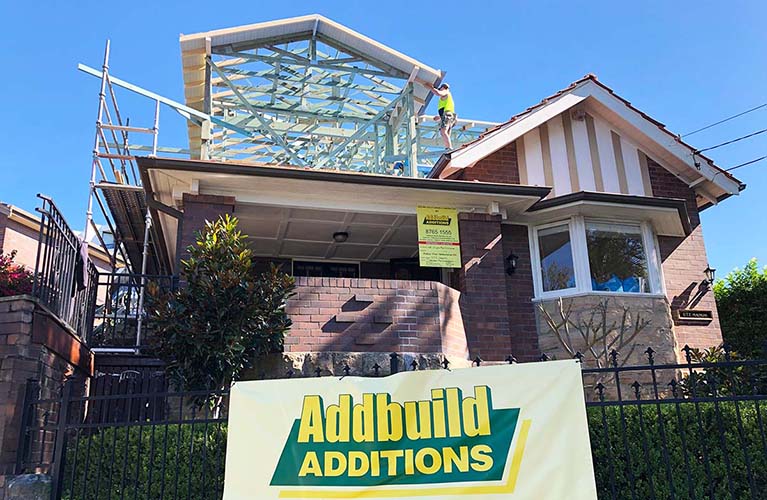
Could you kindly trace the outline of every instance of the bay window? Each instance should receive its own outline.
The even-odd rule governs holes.
[[[548,297],[578,293],[658,294],[663,293],[660,276],[660,265],[657,255],[655,240],[649,224],[585,219],[581,216],[574,216],[567,220],[531,228],[531,254],[537,257],[533,261],[535,291],[537,297]]]

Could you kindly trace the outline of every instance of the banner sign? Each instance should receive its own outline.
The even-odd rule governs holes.
[[[459,232],[458,227],[458,215],[456,209],[431,207],[417,207],[417,218],[419,253],[419,265],[425,267],[461,268]]]
[[[596,493],[580,368],[575,361],[547,362],[460,369],[405,372],[382,378],[336,377],[239,382],[231,388],[224,499],[346,499],[350,498],[445,499],[547,499],[596,500]]]

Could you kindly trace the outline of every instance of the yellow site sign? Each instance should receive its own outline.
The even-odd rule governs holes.
[[[236,383],[231,390],[224,499],[349,499],[353,498],[442,499],[478,499],[593,500],[597,499],[586,417],[580,365],[574,361],[548,362],[461,369],[406,372],[382,378],[334,377],[243,382]]]
[[[419,248],[419,264],[423,267],[461,268],[460,244],[457,209],[448,208],[427,207],[417,207],[417,217]]]

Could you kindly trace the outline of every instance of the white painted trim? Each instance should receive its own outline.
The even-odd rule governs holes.
[[[525,162],[527,171],[528,185],[535,186],[546,186],[543,160],[542,147],[539,129],[536,128],[524,135]]]
[[[576,161],[576,168],[578,175],[580,190],[587,191],[596,191],[596,184],[593,171],[591,154],[587,128],[585,120],[571,120],[574,150]]]
[[[612,130],[606,122],[596,117],[594,119],[596,139],[601,164],[600,167],[603,179],[604,192],[620,194],[621,193],[619,180],[618,167],[615,160],[615,154],[612,139]]]
[[[489,134],[479,141],[466,148],[457,150],[451,154],[450,167],[457,169],[468,167],[503,147],[557,115],[583,101],[588,96],[581,96],[568,93],[554,99],[546,105]]]
[[[641,293],[619,292],[591,291],[575,291],[573,292],[563,293],[555,297],[534,297],[532,300],[533,303],[537,303],[549,300],[553,298],[565,298],[585,296],[625,297],[648,298],[666,298],[666,294],[652,293]]]
[[[626,176],[628,191],[631,195],[649,196],[651,194],[645,193],[643,180],[638,155],[638,148],[631,142],[621,136],[620,140],[623,160]]]
[[[559,196],[573,192],[570,177],[568,156],[567,152],[564,125],[561,116],[557,115],[547,122],[549,138],[549,146],[552,169],[554,189],[554,196]]]
[[[531,266],[533,273],[534,301],[548,300],[553,298],[592,295],[637,297],[666,297],[665,285],[662,273],[662,267],[657,239],[649,222],[620,219],[588,218],[576,215],[565,219],[538,225],[528,225],[528,236],[531,255]],[[621,224],[637,228],[641,235],[644,247],[650,292],[613,292],[592,290],[590,269],[586,236],[586,226],[588,222],[599,223]],[[567,225],[569,229],[576,286],[570,288],[543,292],[538,236],[539,230],[563,225]]]

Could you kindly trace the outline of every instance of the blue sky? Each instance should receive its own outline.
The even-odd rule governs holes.
[[[461,116],[501,121],[590,72],[648,114],[666,124],[673,132],[684,133],[767,101],[767,37],[764,33],[767,2],[659,1],[627,2],[603,1],[577,2],[515,1],[477,2],[340,2],[336,1],[244,2],[143,2],[13,2],[1,0],[4,25],[0,32],[4,69],[0,84],[3,106],[0,140],[0,199],[33,211],[37,191],[53,196],[74,228],[83,226],[99,81],[76,71],[77,62],[99,67],[106,37],[112,40],[111,73],[177,100],[183,100],[178,35],[311,13],[322,14],[446,72]],[[719,276],[755,257],[767,265],[767,165],[766,161],[735,171],[749,189],[702,214],[710,264],[719,269]],[[688,138],[691,144],[702,148],[767,127],[767,108]],[[767,154],[767,133],[711,152],[711,156],[724,168]],[[184,121],[166,111],[161,118],[161,144],[184,147]],[[119,103],[134,125],[151,126],[151,104],[121,96]]]

